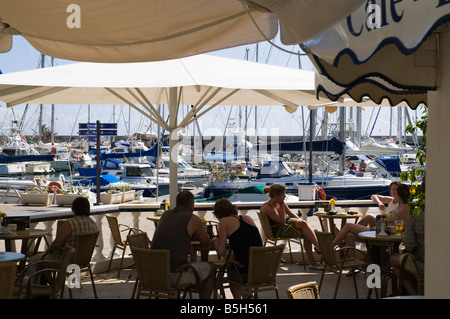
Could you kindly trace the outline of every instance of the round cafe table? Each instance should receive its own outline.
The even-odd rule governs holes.
[[[381,276],[381,298],[387,297],[387,288],[389,279],[392,279],[392,291],[397,292],[397,280],[392,272],[389,260],[390,256],[389,252],[392,247],[392,253],[399,253],[399,246],[403,239],[402,236],[398,236],[394,234],[383,236],[378,235],[375,231],[366,231],[358,234],[358,237],[365,241],[371,264],[372,263],[378,264],[380,266]]]
[[[0,263],[5,262],[17,262],[25,259],[25,255],[20,253],[12,252],[0,252]]]
[[[27,256],[28,251],[29,247],[29,239],[37,239],[36,245],[32,254],[36,254],[42,238],[43,237],[48,234],[48,230],[32,229],[21,230],[13,231],[9,233],[0,233],[0,239],[5,240],[5,250],[10,252],[12,249],[12,240],[22,240],[21,251],[23,255]],[[25,265],[25,261],[23,259],[19,266],[19,270]]]
[[[319,218],[320,223],[321,225],[322,231],[326,231],[325,230],[324,222],[326,225],[326,220],[328,220],[329,226],[329,232],[331,233],[333,240],[335,237],[335,230],[334,228],[335,224],[335,220],[340,220],[341,222],[341,230],[347,222],[348,219],[354,219],[354,223],[357,223],[359,218],[363,216],[362,214],[358,213],[351,214],[345,213],[346,214],[340,213],[332,214],[315,212],[313,215]]]

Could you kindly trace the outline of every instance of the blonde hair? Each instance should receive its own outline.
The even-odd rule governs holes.
[[[276,196],[281,195],[286,192],[286,188],[283,186],[279,184],[272,184],[274,185],[264,187],[263,192],[264,194],[268,194],[270,198],[272,198]]]

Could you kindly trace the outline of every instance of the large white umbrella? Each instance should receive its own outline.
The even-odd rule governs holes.
[[[277,34],[279,23],[282,43],[297,43],[314,37],[350,13],[365,0],[282,0],[148,0],[84,0],[72,1],[50,0],[43,1],[27,0],[16,1],[0,0],[0,53],[10,50],[12,43],[12,35],[22,35],[39,51],[50,56],[71,60],[97,62],[136,62],[162,60],[187,56],[271,39]]]
[[[447,24],[450,20],[450,1],[443,0],[423,1],[391,1],[378,0],[369,1],[345,19],[316,38],[302,45],[316,66],[316,88],[318,96],[326,96],[337,101],[345,95],[351,95],[357,102],[366,97],[378,102],[384,98],[389,99],[391,106],[403,101],[413,108],[422,103],[428,106],[427,158],[425,249],[425,298],[450,298],[450,277],[447,272],[450,267],[450,250],[448,246],[450,239],[450,216],[447,203],[450,175],[448,167],[450,130],[448,123],[450,116],[450,35]]]
[[[0,75],[0,100],[6,102],[8,107],[24,103],[51,104],[128,104],[170,132],[170,148],[172,153],[170,165],[170,200],[174,202],[177,188],[176,144],[178,137],[176,132],[217,105],[284,105],[292,109],[298,106],[317,103],[314,93],[314,81],[313,72],[207,55],[198,55],[185,58],[165,61],[130,63],[75,63],[66,65]],[[168,104],[170,120],[167,124],[154,106],[158,104]],[[178,118],[178,109],[180,105],[192,105],[191,111],[182,118]]]

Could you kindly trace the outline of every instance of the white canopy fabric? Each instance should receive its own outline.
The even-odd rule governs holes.
[[[178,59],[163,61],[132,63],[76,63],[53,67],[0,75],[0,99],[10,106],[26,103],[47,104],[128,104],[135,108],[166,129],[171,129],[158,114],[154,105],[170,103],[167,88],[180,88],[177,104],[194,105],[193,111],[182,121],[178,122],[176,127],[183,127],[190,123],[195,115],[200,116],[216,105],[286,105],[293,108],[299,105],[314,104],[318,103],[314,93],[314,76],[313,72],[208,55],[199,55]]]
[[[217,105],[285,105],[292,108],[302,105],[318,103],[314,93],[314,77],[313,72],[208,55],[199,55],[179,59],[164,61],[132,63],[75,63],[66,65],[0,75],[0,99],[10,106],[26,103],[49,104],[128,104],[172,133],[185,126]],[[176,156],[171,156],[170,169],[170,200],[175,203],[177,181]],[[166,123],[154,105],[168,103],[170,122]],[[193,105],[190,112],[183,118],[178,118],[178,109],[179,105]],[[176,150],[177,134],[171,134],[170,149]]]
[[[278,23],[280,23],[282,41],[298,43],[312,38],[343,18],[364,2],[364,0],[340,0],[338,5],[336,0],[279,0],[169,0],[159,1],[137,0],[80,0],[73,2],[54,0],[39,1],[29,0],[14,1],[0,0],[0,52],[8,52],[12,46],[12,34],[23,35],[38,51],[51,56],[70,60],[96,62],[138,62],[173,59],[261,41],[274,38],[278,31]]]
[[[389,98],[394,106],[404,100],[413,108],[422,103],[427,105],[427,91],[436,90],[438,78],[437,73],[437,35],[434,31],[444,23],[450,20],[450,6],[448,1],[405,1],[389,2],[379,0],[368,2],[359,8],[349,16],[316,38],[301,45],[316,65],[316,89],[329,98],[335,100],[346,93],[359,102],[363,96],[368,96],[375,101],[380,101],[384,98]]]

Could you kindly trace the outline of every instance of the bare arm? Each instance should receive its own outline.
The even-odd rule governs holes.
[[[63,247],[65,244],[70,235],[71,235],[72,229],[69,222],[66,221],[62,226],[60,231],[58,232],[56,237],[54,241],[52,243],[49,248],[50,250],[53,249]]]
[[[198,216],[194,215],[193,214],[190,220],[189,219],[188,228],[188,232],[191,236],[192,240],[200,242],[200,246],[206,247],[210,245],[210,240],[209,236],[203,226],[203,224],[201,220]]]
[[[277,223],[285,223],[286,218],[286,214],[284,209],[279,209],[277,213],[277,211],[275,211],[275,209],[268,205],[264,205],[261,209],[261,212],[267,214],[269,218]]]
[[[377,203],[380,210],[384,211],[386,207],[385,208],[385,204],[387,204],[394,199],[390,196],[372,195],[371,198],[375,203]]]
[[[226,219],[221,219],[219,222],[219,239],[215,238],[213,241],[214,248],[215,248],[219,257],[224,256],[226,253],[226,243],[228,235],[228,223]]]

